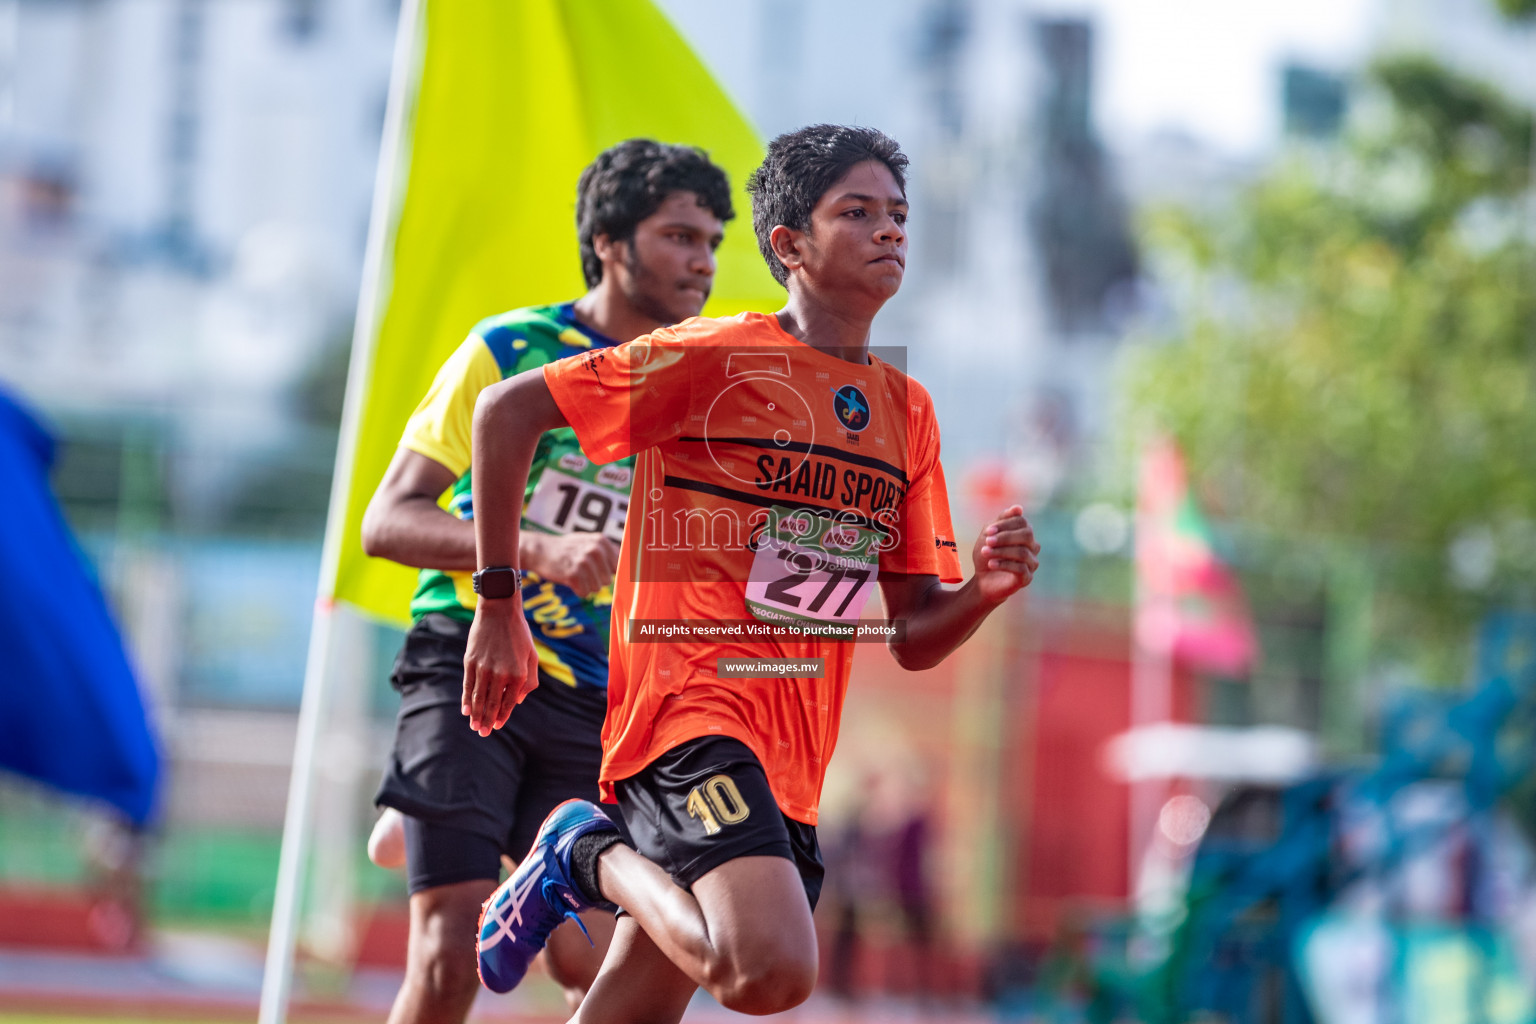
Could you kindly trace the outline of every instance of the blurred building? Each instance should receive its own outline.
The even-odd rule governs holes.
[[[1288,135],[1323,140],[1335,139],[1342,128],[1347,104],[1347,84],[1342,76],[1297,62],[1290,62],[1283,68],[1281,101],[1284,129]]]
[[[927,122],[912,144],[915,169],[914,249],[909,287],[894,310],[907,333],[915,373],[935,394],[945,426],[946,450],[960,466],[976,458],[1001,459],[1013,488],[1037,509],[1087,470],[1108,422],[1112,377],[1110,365],[1137,294],[1137,263],[1115,162],[1097,136],[1093,112],[1094,25],[1087,19],[1036,16],[1025,3],[944,1],[929,4],[927,46],[918,52],[918,74],[925,83]]]
[[[263,562],[279,591],[285,562],[296,579],[311,576],[328,490],[341,383],[366,230],[398,5],[397,0],[49,0],[4,0],[0,8],[0,356],[6,382],[43,408],[66,437],[56,485],[76,526],[108,544],[153,536],[283,538],[301,547]],[[149,675],[165,687],[184,673],[168,660],[198,616],[137,630],[145,602],[123,601]],[[151,589],[185,594],[183,575],[217,570],[222,554],[204,554],[145,569]],[[308,615],[301,614],[297,643],[267,643],[268,652],[301,646]],[[292,685],[279,687],[280,703],[297,693]],[[115,586],[136,586],[131,568]]]
[[[234,4],[189,0],[7,0],[0,11],[0,209],[0,353],[7,381],[55,416],[105,438],[117,432],[176,455],[170,479],[146,482],[194,528],[216,528],[249,481],[253,461],[331,447],[324,410],[305,408],[300,384],[345,346],[361,261],[397,10],[394,0],[263,0]]]
[[[0,383],[39,407],[63,441],[55,488],[117,607],[170,756],[166,843],[161,856],[185,884],[160,896],[162,908],[218,907],[242,917],[264,914],[284,807],[351,325],[367,228],[399,3],[385,0],[0,0]],[[19,863],[23,880],[66,879],[78,859],[61,843],[52,875],[26,869],[25,849],[65,827],[33,798],[0,787],[0,887]],[[336,772],[354,779],[369,737],[341,736]],[[348,642],[366,665],[379,638],[365,634]],[[216,858],[198,854],[211,842],[225,848]]]

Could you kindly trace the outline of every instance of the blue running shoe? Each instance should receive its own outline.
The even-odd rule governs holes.
[[[596,805],[576,798],[558,805],[545,820],[527,857],[482,905],[478,928],[477,967],[481,983],[496,994],[511,991],[522,979],[535,956],[543,948],[551,932],[567,917],[574,919],[585,935],[586,931],[576,912],[595,906],[581,892],[572,878],[570,859],[572,847],[578,837],[600,830],[617,831],[615,824]]]

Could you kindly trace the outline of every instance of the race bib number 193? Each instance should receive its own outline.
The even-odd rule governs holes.
[[[777,506],[770,510],[770,518],[761,535],[746,589],[746,607],[759,620],[779,624],[835,623],[856,624],[878,578],[879,531]]]
[[[544,532],[561,534],[580,532],[602,533],[617,543],[621,543],[628,509],[632,468],[621,465],[584,465],[580,471],[570,472],[576,467],[565,462],[588,462],[580,455],[544,469],[524,510],[524,522]]]

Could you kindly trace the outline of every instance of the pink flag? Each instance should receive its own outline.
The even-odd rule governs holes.
[[[1136,640],[1147,652],[1177,659],[1198,670],[1228,676],[1245,676],[1252,667],[1257,651],[1254,627],[1238,577],[1214,553],[1210,528],[1190,494],[1183,455],[1169,438],[1158,438],[1146,449],[1141,467],[1136,536],[1137,595]]]

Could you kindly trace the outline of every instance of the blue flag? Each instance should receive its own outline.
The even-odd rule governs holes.
[[[102,594],[85,565],[49,488],[48,476],[55,445],[47,431],[13,399],[0,390],[0,612],[0,766],[68,792],[105,801],[138,825],[147,824],[155,814],[160,762],[137,684]]]

